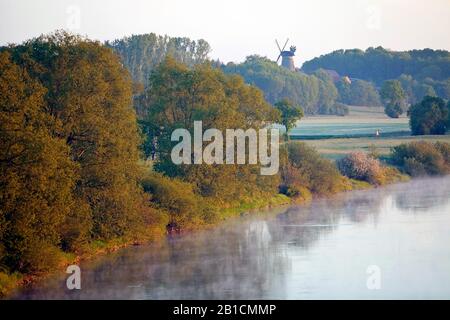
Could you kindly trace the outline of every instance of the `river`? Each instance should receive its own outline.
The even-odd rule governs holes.
[[[376,189],[344,193],[325,199],[318,199],[306,205],[292,206],[249,214],[229,221],[213,229],[168,239],[160,244],[131,247],[81,264],[81,290],[68,290],[66,286],[67,275],[63,273],[36,283],[33,287],[20,290],[12,298],[21,299],[450,299],[450,177],[417,180]]]

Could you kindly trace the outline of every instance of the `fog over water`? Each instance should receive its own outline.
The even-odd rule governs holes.
[[[169,239],[162,244],[132,247],[81,264],[81,290],[67,290],[66,285],[66,274],[62,273],[19,292],[12,298],[29,299],[246,299],[348,299],[437,299],[450,298],[450,177],[423,179],[371,190],[344,193],[327,199],[318,199],[307,205],[285,207],[244,216],[225,223],[213,229]],[[378,271],[379,290],[367,285],[368,279],[374,276],[373,269]]]

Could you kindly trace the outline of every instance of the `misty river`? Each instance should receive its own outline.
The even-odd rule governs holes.
[[[36,283],[33,287],[20,290],[13,298],[24,299],[349,299],[450,299],[450,176],[442,178],[427,178],[370,190],[343,193],[326,199],[317,199],[306,205],[284,207],[250,214],[228,221],[213,229],[171,238],[159,244],[129,247],[81,264],[81,290],[67,290],[66,285],[67,274],[63,273]]]

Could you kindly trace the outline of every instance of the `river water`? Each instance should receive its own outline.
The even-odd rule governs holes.
[[[214,229],[169,239],[162,244],[132,247],[81,264],[81,290],[67,290],[65,273],[37,283],[34,287],[21,290],[12,298],[25,299],[450,299],[450,177],[418,180],[371,190],[343,193],[327,199],[318,199],[307,205],[293,206],[255,213],[231,220]]]

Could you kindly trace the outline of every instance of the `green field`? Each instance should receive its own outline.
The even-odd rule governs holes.
[[[297,127],[292,130],[290,135],[292,139],[303,141],[310,145],[316,147],[318,151],[326,157],[332,159],[337,159],[353,151],[362,151],[367,152],[374,149],[381,155],[389,153],[391,147],[407,142],[422,140],[429,141],[445,141],[450,143],[450,135],[440,136],[411,136],[408,122],[408,118],[404,117],[397,119],[391,119],[385,116],[382,108],[350,107],[350,114],[344,117],[334,116],[320,116],[306,117],[299,122]],[[375,131],[380,129],[380,137],[375,137]]]
[[[336,138],[368,137],[375,136],[375,132],[378,130],[382,136],[403,135],[410,135],[410,130],[407,116],[396,119],[388,118],[384,113],[383,108],[354,107],[350,107],[350,111],[349,115],[344,117],[336,116],[312,116],[303,118],[299,123],[297,127],[291,130],[290,135],[292,139],[313,139]]]

